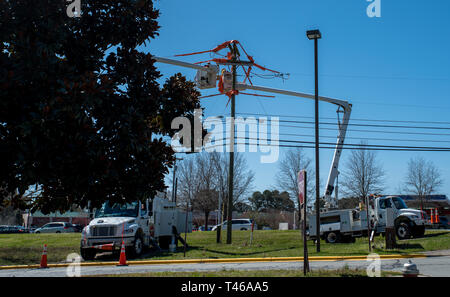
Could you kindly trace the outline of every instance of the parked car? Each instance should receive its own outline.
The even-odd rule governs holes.
[[[48,223],[41,227],[35,230],[34,233],[66,233],[75,232],[75,228],[73,227],[71,223],[65,222],[51,222],[53,223]]]
[[[443,216],[439,216],[439,228],[448,229],[450,228],[450,225],[448,220],[447,217]]]
[[[28,229],[25,228],[21,226],[13,226],[3,225],[1,226],[0,227],[0,234],[14,234],[29,233]]]
[[[252,220],[250,219],[232,219],[232,230],[251,230],[252,226]],[[228,221],[225,221],[224,223],[214,226],[211,231],[215,231],[219,225],[221,225],[222,230],[226,230]],[[254,229],[258,228],[257,227],[255,224]]]
[[[7,234],[14,233],[13,230],[14,229],[10,226],[5,225],[1,225],[0,228],[0,234]]]
[[[208,226],[207,230],[205,230],[205,226],[200,226],[198,229],[198,231],[212,231],[213,226],[212,228],[212,226]]]
[[[81,233],[84,227],[80,225],[76,224],[72,224],[73,229],[74,227],[74,232],[78,232]]]
[[[22,226],[14,226],[12,227],[16,229],[16,233],[29,233],[29,229],[26,228]]]

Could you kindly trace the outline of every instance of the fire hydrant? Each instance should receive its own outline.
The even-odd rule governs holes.
[[[403,273],[403,277],[417,277],[419,274],[419,270],[417,269],[417,265],[411,262],[411,260],[409,260],[408,263],[405,263],[402,271]]]

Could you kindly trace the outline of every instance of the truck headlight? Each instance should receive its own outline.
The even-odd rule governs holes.
[[[128,229],[124,229],[124,233],[133,233],[134,231],[134,229],[132,228],[126,228]]]

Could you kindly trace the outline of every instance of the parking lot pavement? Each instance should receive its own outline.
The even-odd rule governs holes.
[[[172,272],[203,271],[238,270],[282,270],[286,269],[291,270],[297,269],[302,271],[303,267],[302,262],[256,262],[252,263],[214,263],[192,264],[175,264],[153,265],[133,265],[120,267],[114,266],[86,266],[80,267],[80,276],[115,274],[122,274],[171,271]],[[421,275],[435,277],[450,277],[450,256],[434,256],[436,257],[418,258],[411,259],[412,262],[417,265]],[[0,277],[64,277],[68,276],[68,268],[51,268],[47,269],[28,269],[6,270],[0,270]],[[370,263],[365,260],[351,261],[346,260],[342,261],[320,261],[310,262],[311,269],[335,270],[347,267],[351,269],[355,269],[366,270]],[[381,271],[394,271],[401,272],[403,266],[410,259],[406,259],[381,260]],[[75,271],[69,268],[69,276],[71,271]]]

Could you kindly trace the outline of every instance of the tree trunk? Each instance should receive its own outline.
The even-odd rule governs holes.
[[[208,229],[208,225],[209,211],[205,211],[205,231],[209,230]]]

